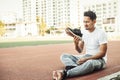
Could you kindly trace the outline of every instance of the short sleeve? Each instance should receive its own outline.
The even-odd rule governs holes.
[[[103,30],[99,36],[99,44],[103,44],[108,42],[106,33],[105,33]]]

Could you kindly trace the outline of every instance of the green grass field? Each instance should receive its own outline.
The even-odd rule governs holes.
[[[58,40],[52,40],[48,41],[28,41],[14,42],[1,42],[0,44],[0,48],[7,48],[12,47],[25,46],[29,46],[42,45],[55,44],[61,44],[66,43],[70,43],[73,42],[69,40],[69,41],[64,40],[66,41]]]

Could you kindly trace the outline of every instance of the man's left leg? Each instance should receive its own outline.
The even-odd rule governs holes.
[[[72,77],[76,76],[83,75],[93,72],[95,70],[103,69],[102,68],[102,66],[105,65],[104,60],[101,61],[100,59],[96,60],[89,60],[82,64],[78,66],[67,71],[67,77]],[[103,61],[103,62],[102,63],[102,61]]]

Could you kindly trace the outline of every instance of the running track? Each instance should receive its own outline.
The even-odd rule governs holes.
[[[49,45],[31,46],[16,47],[12,48],[0,48],[0,80],[52,80],[52,71],[58,69],[62,69],[64,65],[60,62],[59,58],[62,53],[65,53],[78,54],[74,49],[74,44],[72,43],[68,43],[66,44],[59,44]],[[95,72],[91,74],[83,76],[81,76],[69,79],[67,80],[95,80],[99,78],[115,72],[120,71],[120,41],[110,41],[108,45],[108,53],[107,51],[108,57],[108,61],[107,68],[101,71]]]

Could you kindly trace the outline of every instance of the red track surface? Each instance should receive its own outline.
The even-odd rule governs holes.
[[[52,45],[34,46],[17,47],[13,48],[1,48],[0,51],[0,80],[52,80],[52,71],[58,69],[62,69],[64,65],[60,62],[59,58],[61,54],[65,52],[73,54],[71,53],[77,54],[77,53],[74,49],[74,45],[71,43],[67,44],[62,44]],[[101,71],[95,72],[91,74],[83,76],[72,78],[67,80],[95,80],[99,78],[115,72],[120,71],[120,41],[110,41],[108,45],[108,53],[107,51],[108,57],[108,61],[107,68]]]

